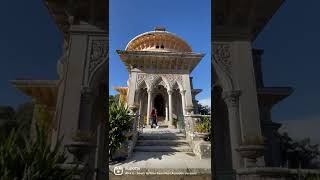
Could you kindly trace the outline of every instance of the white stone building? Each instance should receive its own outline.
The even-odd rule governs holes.
[[[167,31],[163,28],[156,28],[155,30],[141,34],[135,37],[129,42],[124,50],[116,50],[129,72],[128,87],[118,87],[114,88],[123,96],[126,96],[126,102],[129,108],[137,108],[139,114],[145,117],[149,120],[149,116],[152,108],[156,108],[159,121],[164,124],[171,126],[174,119],[182,120],[184,115],[197,112],[197,102],[194,97],[202,90],[198,89],[193,89],[192,82],[192,78],[190,74],[205,54],[192,52],[191,46],[181,38],[174,34]]]

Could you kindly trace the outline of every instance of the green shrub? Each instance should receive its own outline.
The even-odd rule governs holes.
[[[110,159],[112,159],[113,155],[121,146],[123,142],[127,140],[127,138],[123,132],[129,131],[131,129],[134,118],[130,113],[129,111],[123,104],[119,103],[111,103],[109,107],[109,134],[109,155]]]
[[[203,133],[210,132],[211,128],[211,122],[209,117],[205,117],[201,119],[201,122],[200,122],[196,125],[195,130],[196,132]]]
[[[209,132],[209,131],[206,124],[200,123],[202,124],[198,124],[196,127],[196,130],[194,131],[201,133],[205,133]]]
[[[25,137],[23,143],[18,143],[21,138],[20,132],[13,129],[7,139],[0,145],[0,180],[23,179],[31,180],[52,179],[72,179],[73,170],[63,170],[58,166],[66,161],[66,157],[64,153],[59,151],[61,144],[61,140],[56,144],[52,151],[50,149],[50,145],[47,141],[47,137],[45,131],[36,126],[36,136],[35,140],[25,139]]]
[[[204,140],[208,141],[211,141],[212,137],[211,124],[211,119],[208,117],[203,117],[200,122],[196,125],[195,130],[195,132],[202,133],[209,133],[209,136]]]
[[[177,118],[173,118],[172,122],[172,126],[173,124],[176,128],[177,127],[178,119]]]
[[[147,116],[145,116],[144,119],[144,125],[147,125]]]

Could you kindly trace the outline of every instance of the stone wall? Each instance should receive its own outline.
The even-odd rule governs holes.
[[[201,118],[203,116],[201,115],[187,115],[183,118],[185,118],[185,127],[186,139],[196,156],[200,158],[201,159],[207,158],[211,158],[211,142],[209,141],[204,141],[200,136],[199,138],[195,132],[194,133],[195,122]]]

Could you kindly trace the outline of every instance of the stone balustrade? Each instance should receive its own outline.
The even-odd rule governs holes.
[[[200,159],[207,158],[211,158],[211,142],[209,141],[204,141],[202,137],[197,133],[195,131],[196,124],[201,120],[201,118],[207,117],[211,118],[211,115],[210,115],[190,114],[189,115],[185,115],[184,118],[185,127],[186,139],[190,145],[193,151]]]
[[[134,119],[132,127],[132,130],[131,137],[128,141],[127,147],[128,155],[127,153],[127,158],[130,158],[132,156],[133,150],[134,148],[139,135],[139,133],[141,133],[142,132],[141,121],[142,116],[140,115],[136,112],[133,113]]]

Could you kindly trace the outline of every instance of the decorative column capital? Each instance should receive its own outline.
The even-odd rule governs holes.
[[[172,95],[173,91],[170,89],[166,91],[168,92],[167,93],[170,95]]]
[[[236,107],[238,106],[239,96],[241,95],[241,91],[240,90],[237,90],[233,91],[227,91],[222,93],[222,97],[226,104],[231,107]]]
[[[180,90],[180,94],[183,95],[185,95],[186,91],[187,90]]]
[[[151,89],[147,89],[147,93],[150,94],[151,94],[153,90]]]

